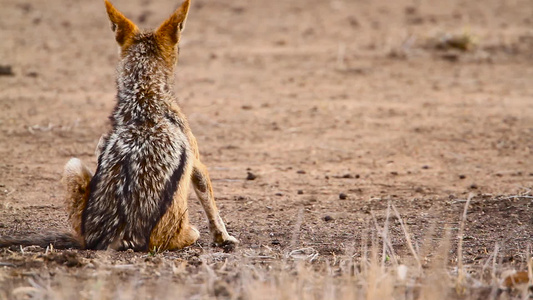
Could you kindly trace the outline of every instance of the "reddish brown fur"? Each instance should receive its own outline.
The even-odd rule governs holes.
[[[128,19],[121,13],[113,7],[113,6],[109,1],[105,0],[106,9],[110,20],[112,24],[112,29],[116,34],[116,41],[122,48],[124,51],[131,44],[133,35],[138,31],[137,26]]]
[[[190,5],[190,1],[185,1],[167,20],[163,22],[155,32],[156,38],[162,52],[162,56],[164,57],[166,62],[171,66],[175,65],[177,56],[176,55],[176,47],[180,40],[181,32],[184,28],[184,26],[189,9]]]

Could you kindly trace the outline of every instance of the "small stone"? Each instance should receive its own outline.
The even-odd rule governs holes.
[[[343,178],[348,178],[346,179],[353,178],[353,175],[349,174],[346,174],[341,177]]]
[[[232,7],[231,9],[234,13],[239,14],[243,13],[245,11],[245,7],[241,6],[234,6],[236,7]]]
[[[339,195],[339,199],[343,200],[347,199],[347,195],[344,193],[340,193]]]
[[[450,62],[457,62],[459,59],[459,55],[455,53],[446,53],[441,55],[441,58]]]
[[[392,175],[395,176],[399,175],[398,174],[398,172],[394,171],[393,171],[389,173]]]
[[[12,66],[8,65],[0,65],[0,76],[14,76],[14,74],[12,70]]]
[[[273,245],[280,245],[281,244],[280,241],[276,240],[274,240],[270,243]]]
[[[300,174],[306,174],[306,171],[302,170],[299,170],[295,173]]]
[[[304,194],[303,190],[299,190],[298,189],[297,194],[301,195]]]
[[[431,168],[427,165],[424,165],[423,164],[422,169],[428,169]]]
[[[279,193],[275,193],[276,196],[283,196],[283,193],[277,192]]]
[[[254,180],[258,177],[256,175],[251,172],[247,172],[247,175],[246,180]]]
[[[466,175],[461,174],[460,176],[459,174],[459,179],[465,179],[466,177]]]
[[[413,15],[417,13],[417,8],[414,6],[406,6],[404,10],[405,14],[408,15]]]
[[[324,221],[328,222],[334,220],[334,218],[328,215],[327,215],[323,218],[324,220]]]
[[[348,21],[350,25],[351,26],[355,28],[356,28],[360,27],[360,23],[358,19],[357,18],[353,16],[349,16],[348,19]]]
[[[475,184],[471,184],[470,186],[470,189],[478,189],[478,185],[474,183]]]

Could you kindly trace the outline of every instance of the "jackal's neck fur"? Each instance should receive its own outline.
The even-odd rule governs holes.
[[[122,57],[117,68],[117,86],[118,90],[117,95],[118,104],[112,117],[115,125],[124,125],[130,122],[144,122],[148,118],[155,118],[160,117],[167,107],[176,99],[173,91],[174,73],[174,67],[177,61],[177,54],[175,50],[168,51],[158,42],[157,37],[153,32],[142,32],[136,34],[132,39],[131,43],[127,48],[122,50]]]

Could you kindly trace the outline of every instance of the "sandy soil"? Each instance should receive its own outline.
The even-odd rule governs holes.
[[[241,240],[241,251],[266,247],[283,252],[310,246],[325,257],[344,253],[373,227],[373,217],[383,223],[389,201],[398,211],[420,245],[429,229],[435,227],[435,240],[440,238],[447,225],[455,238],[467,196],[474,193],[466,224],[465,261],[471,263],[483,262],[498,242],[501,260],[523,263],[533,231],[533,7],[529,0],[497,1],[370,1],[205,1],[195,0],[183,37],[175,89],[199,143],[204,163],[209,167],[219,207],[231,233]],[[107,118],[114,104],[114,73],[118,51],[102,3],[95,1],[0,1],[0,65],[12,67],[12,74],[0,74],[0,235],[17,235],[67,229],[66,215],[62,209],[61,171],[69,157],[78,157],[95,169],[94,150],[101,134],[110,126]],[[114,0],[116,7],[142,27],[154,28],[178,6],[177,1]],[[189,211],[202,236],[198,244],[187,251],[223,251],[210,246],[207,225],[200,206],[193,200]],[[400,253],[407,250],[398,219],[394,217],[392,241]],[[464,36],[470,49],[466,52],[447,43],[453,36]],[[2,253],[0,262],[12,254]]]

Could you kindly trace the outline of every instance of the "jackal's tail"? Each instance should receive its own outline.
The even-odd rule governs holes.
[[[35,245],[40,247],[45,248],[51,245],[56,249],[81,249],[82,245],[76,236],[70,233],[52,233],[48,234],[39,234],[31,235],[24,237],[8,237],[0,236],[0,248],[15,246],[31,246]]]
[[[65,205],[72,228],[74,232],[74,236],[83,245],[83,239],[81,230],[82,218],[82,214],[86,206],[90,191],[89,188],[91,179],[93,175],[91,171],[77,158],[72,158],[67,163],[64,168],[62,181],[66,188]]]

